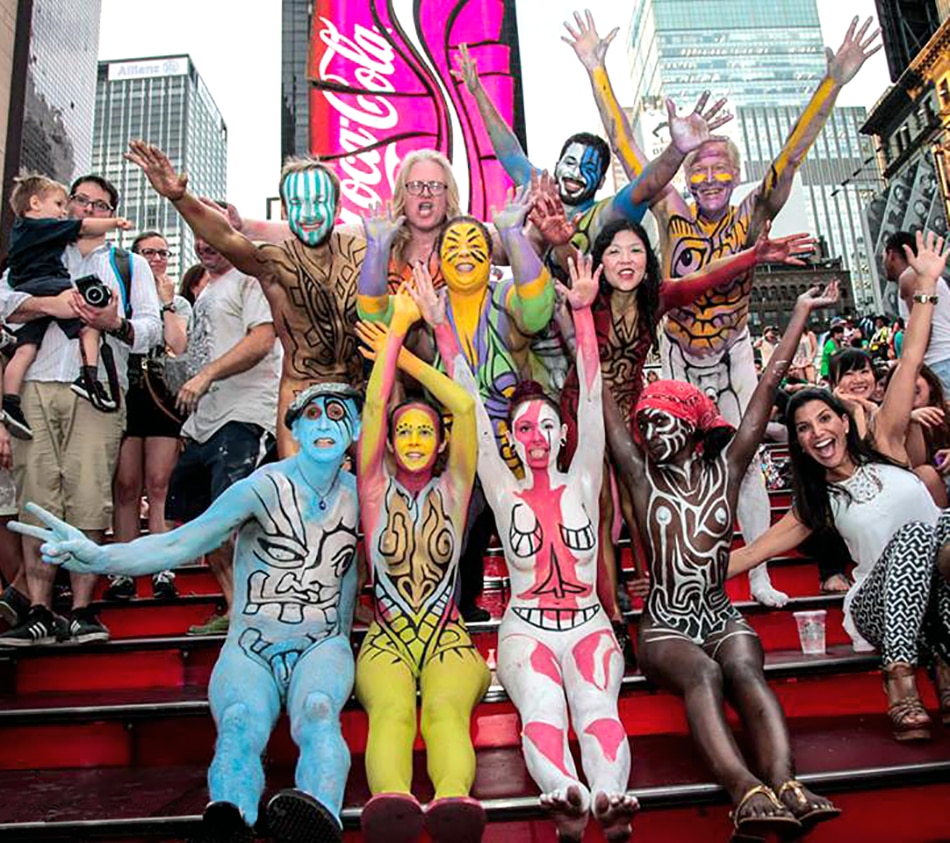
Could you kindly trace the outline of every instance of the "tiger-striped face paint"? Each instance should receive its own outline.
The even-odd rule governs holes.
[[[651,408],[640,411],[637,415],[637,423],[642,441],[653,462],[660,463],[668,462],[688,445],[694,432],[693,426],[684,420],[663,411]]]
[[[490,269],[490,248],[482,229],[473,222],[463,220],[450,224],[441,242],[440,255],[444,279],[450,290],[458,293],[469,294],[485,288],[488,281]]]
[[[282,184],[282,193],[284,200],[290,229],[301,242],[309,246],[317,246],[325,240],[333,226],[337,200],[335,188],[327,172],[321,168],[315,168],[288,174]]]

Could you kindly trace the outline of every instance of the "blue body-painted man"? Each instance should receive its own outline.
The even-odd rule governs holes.
[[[235,598],[230,629],[210,681],[209,699],[218,734],[208,780],[211,801],[204,814],[205,834],[214,841],[250,841],[265,783],[261,757],[282,707],[286,705],[293,738],[300,750],[295,789],[282,791],[267,804],[267,830],[274,841],[341,841],[340,811],[351,758],[340,729],[340,712],[353,687],[354,661],[349,641],[356,590],[358,508],[355,477],[340,469],[348,447],[359,437],[359,393],[343,383],[325,383],[308,387],[288,408],[286,421],[301,449],[295,456],[262,468],[225,490],[202,516],[168,533],[148,535],[129,543],[100,546],[38,506],[26,505],[49,529],[13,522],[10,529],[41,539],[43,560],[76,571],[142,576],[173,567],[217,548],[237,529],[234,557]]]

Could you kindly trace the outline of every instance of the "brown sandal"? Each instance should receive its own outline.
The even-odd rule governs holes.
[[[744,794],[735,808],[729,815],[732,820],[737,835],[756,837],[763,837],[771,833],[783,834],[801,828],[801,824],[785,805],[781,803],[772,789],[762,783],[751,788]],[[764,796],[771,804],[776,813],[769,815],[748,815],[746,811],[751,800],[758,796]]]
[[[937,656],[935,668],[935,684],[940,707],[941,717],[943,725],[950,725],[950,666]]]
[[[889,683],[910,678],[912,687],[904,696],[889,705],[887,712],[892,724],[894,738],[899,741],[927,740],[931,739],[931,721],[922,704],[916,689],[913,685],[916,674],[915,667],[902,663],[896,663],[883,668],[885,693],[887,694]]]
[[[800,782],[794,779],[790,779],[779,786],[776,792],[777,797],[791,812],[794,817],[807,829],[819,822],[832,819],[840,814],[841,810],[829,802],[817,801],[817,797],[803,786]],[[794,796],[792,803],[786,802],[784,797],[787,792],[791,792]]]

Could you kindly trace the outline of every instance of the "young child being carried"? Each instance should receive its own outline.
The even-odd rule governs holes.
[[[63,253],[67,245],[84,236],[99,236],[113,230],[131,228],[131,223],[123,218],[66,219],[68,191],[64,185],[39,174],[27,174],[16,179],[9,201],[16,217],[11,233],[9,257],[9,283],[12,289],[35,296],[54,296],[72,288],[70,275],[63,261]],[[36,357],[38,349],[50,324],[55,321],[70,340],[79,337],[83,363],[82,372],[71,388],[103,412],[116,410],[115,401],[109,397],[98,378],[100,332],[82,324],[79,318],[64,319],[45,317],[24,324],[17,332],[17,349],[3,372],[3,410],[11,435],[31,440],[32,432],[22,412],[19,394],[25,374]]]

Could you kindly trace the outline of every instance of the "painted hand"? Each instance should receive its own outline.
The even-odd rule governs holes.
[[[905,255],[911,268],[916,272],[919,292],[930,294],[935,290],[937,281],[944,271],[950,251],[950,240],[945,248],[944,238],[938,236],[932,231],[927,232],[926,237],[922,231],[916,231],[916,238],[917,255],[908,246],[904,245]]]
[[[83,573],[95,572],[101,563],[103,550],[98,545],[85,537],[81,531],[61,520],[38,505],[27,502],[24,509],[44,523],[45,528],[14,521],[8,524],[9,529],[41,541],[40,553],[43,561],[48,564],[61,565],[70,570]]]
[[[590,255],[584,255],[579,252],[575,252],[575,256],[568,259],[568,267],[571,283],[571,289],[564,288],[563,293],[568,302],[574,310],[582,309],[590,306],[596,297],[599,287],[599,281],[603,268],[602,264],[596,271],[592,273],[592,259]]]
[[[427,265],[418,261],[412,268],[413,276],[413,283],[407,286],[407,290],[426,323],[434,328],[442,324],[445,319],[446,311],[445,290],[435,290]]]
[[[852,21],[841,45],[836,53],[826,47],[826,55],[828,67],[828,74],[834,81],[840,85],[846,84],[859,72],[865,61],[882,47],[882,43],[869,50],[879,33],[880,29],[875,29],[870,35],[865,38],[865,34],[873,21],[873,17],[868,17],[862,26],[856,31],[859,19],[856,15]]]
[[[363,216],[362,220],[365,234],[368,242],[388,251],[399,230],[405,221],[405,216],[395,216],[391,200],[383,204],[377,205]]]
[[[383,350],[389,330],[383,323],[358,321],[355,326],[357,335],[363,345],[360,348],[360,352],[367,360],[374,361],[379,353]]]
[[[814,286],[798,297],[796,307],[805,307],[809,312],[816,309],[833,305],[838,301],[839,293],[839,281],[835,278],[830,281],[821,292],[818,286]]]
[[[573,222],[568,219],[556,188],[556,184],[546,170],[539,175],[535,170],[531,179],[531,209],[527,218],[550,246],[567,245],[575,234],[576,228]]]
[[[521,229],[531,205],[530,184],[516,188],[509,188],[506,195],[506,204],[501,210],[492,209],[492,216],[495,227],[501,233],[507,230]]]
[[[619,32],[619,27],[615,27],[604,39],[600,38],[597,32],[592,14],[589,10],[585,10],[584,19],[579,12],[574,12],[575,30],[567,21],[563,24],[570,37],[562,35],[562,41],[570,45],[581,62],[589,72],[604,65],[605,58],[608,47]]]
[[[784,263],[792,265],[805,265],[805,261],[798,257],[813,253],[817,244],[816,240],[806,233],[800,233],[789,235],[771,240],[769,236],[772,221],[766,221],[762,231],[757,239],[754,247],[756,263]]]
[[[412,283],[402,282],[392,299],[393,313],[391,325],[395,329],[400,328],[407,329],[421,319],[421,312],[409,290]]]
[[[176,173],[169,159],[160,148],[140,140],[132,140],[129,144],[129,152],[125,153],[123,157],[141,169],[145,174],[154,189],[161,195],[173,201],[182,198],[186,192],[188,178],[185,173]]]
[[[455,79],[464,83],[468,91],[473,94],[479,91],[482,87],[478,73],[476,60],[471,57],[466,43],[459,44],[458,53],[455,57],[456,69],[451,70],[451,74]]]
[[[704,91],[697,101],[694,111],[683,117],[677,116],[677,108],[672,99],[667,98],[666,103],[671,140],[677,150],[684,155],[697,148],[712,137],[712,132],[731,120],[734,116],[728,112],[720,112],[726,102],[725,98],[719,99],[706,110],[706,104],[710,95],[710,91]]]
[[[212,379],[203,368],[181,387],[176,398],[176,407],[180,413],[189,414],[194,411],[201,397],[206,394],[212,383]]]
[[[936,452],[934,460],[938,473],[944,476],[950,473],[950,449],[941,449]]]

